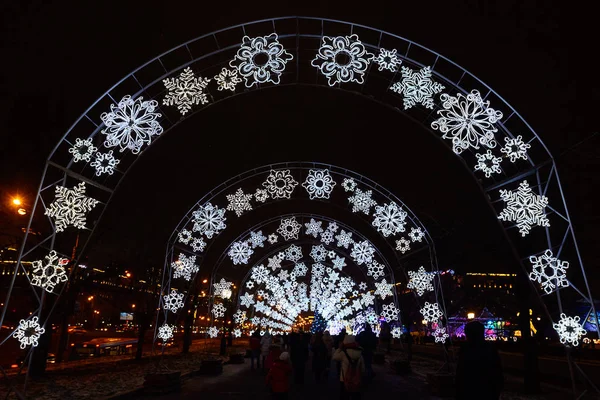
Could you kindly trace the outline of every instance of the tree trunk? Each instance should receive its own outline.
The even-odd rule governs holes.
[[[189,351],[191,344],[191,333],[193,321],[193,316],[189,311],[186,315],[185,320],[184,330],[183,345],[182,353],[189,353]]]
[[[525,273],[521,271],[517,274],[516,293],[520,306],[520,312],[518,320],[521,333],[521,348],[523,353],[524,365],[523,364],[524,372],[523,376],[524,380],[524,391],[528,394],[535,394],[540,392],[537,343],[531,335],[530,328],[530,324],[531,318],[529,310],[531,309],[531,296],[532,292],[529,280]]]

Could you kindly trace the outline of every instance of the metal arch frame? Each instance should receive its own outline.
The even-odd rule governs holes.
[[[26,271],[20,261],[34,250],[50,241],[50,248],[54,248],[55,232],[31,248],[26,248],[29,229],[38,204],[46,208],[41,194],[58,183],[64,184],[67,178],[72,178],[89,183],[107,195],[106,205],[110,202],[114,190],[119,186],[124,173],[112,189],[109,182],[99,182],[71,169],[72,163],[68,161],[66,167],[54,158],[62,143],[69,145],[69,135],[92,126],[92,138],[100,131],[101,127],[90,115],[92,110],[104,100],[115,102],[111,92],[118,92],[126,86],[128,80],[135,83],[139,87],[133,97],[148,93],[148,89],[175,71],[213,55],[237,48],[240,43],[222,49],[216,37],[225,32],[241,29],[245,33],[247,29],[270,23],[273,31],[278,31],[276,24],[290,23],[295,25],[294,33],[281,34],[280,38],[296,39],[296,50],[298,51],[300,38],[318,39],[327,34],[330,24],[341,25],[353,32],[357,30],[378,34],[377,45],[367,42],[362,42],[370,49],[378,48],[384,39],[391,38],[406,46],[406,52],[400,56],[406,62],[416,66],[426,65],[419,57],[432,56],[432,71],[436,79],[460,93],[468,92],[460,85],[466,79],[488,92],[482,97],[487,100],[491,95],[509,114],[503,121],[497,124],[501,131],[510,137],[514,137],[508,123],[517,122],[525,128],[518,131],[528,142],[537,144],[545,155],[544,160],[540,163],[536,163],[531,155],[528,163],[531,168],[510,176],[503,181],[484,186],[480,183],[484,194],[528,176],[535,174],[539,186],[551,181],[558,191],[557,202],[552,204],[554,211],[567,224],[562,241],[558,239],[559,245],[554,245],[549,229],[545,228],[547,247],[561,253],[565,244],[569,239],[581,271],[585,288],[581,290],[574,288],[583,299],[590,304],[593,312],[597,314],[578,247],[573,226],[571,222],[554,160],[548,149],[538,135],[516,110],[509,105],[501,96],[480,80],[457,64],[436,52],[400,36],[362,25],[310,17],[293,16],[258,21],[234,26],[203,35],[162,54],[133,71],[112,87],[87,109],[68,130],[49,156],[44,169],[43,176],[27,227],[26,235],[20,249],[12,280],[5,304],[9,301],[17,271],[21,268]],[[166,55],[174,55],[176,51],[187,51],[190,60],[186,61],[169,71],[162,62]],[[160,64],[164,71],[148,85],[144,86],[138,78],[153,63]],[[212,40],[216,50],[196,58],[192,55],[191,46],[205,39]],[[299,25],[307,22],[321,23],[320,34],[303,34]],[[458,72],[457,79],[452,80],[439,73],[436,68],[443,63]],[[513,247],[515,255],[521,261],[521,265],[524,270],[523,258],[515,248],[513,241],[506,235]],[[540,168],[550,165],[551,169],[547,176],[540,176]],[[58,179],[49,177],[49,169],[63,175]],[[563,212],[559,211],[557,204],[562,200]],[[83,253],[91,235],[89,235],[79,256]],[[5,312],[0,317],[0,323],[4,322]],[[43,305],[40,300],[39,317]],[[170,123],[168,130],[177,124]],[[360,93],[364,95],[365,83]],[[49,226],[53,227],[52,221],[48,219]],[[560,294],[556,293],[561,305]],[[296,70],[296,81],[299,74]],[[80,259],[76,256],[75,263]],[[95,227],[90,231],[93,234]],[[418,52],[425,54],[420,56]]]

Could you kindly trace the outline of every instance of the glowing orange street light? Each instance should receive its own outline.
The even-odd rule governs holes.
[[[22,203],[20,199],[18,198],[13,198],[12,203],[17,206],[21,205]]]
[[[132,308],[135,308],[137,306],[134,304],[132,304]]]
[[[19,208],[17,211],[18,214],[21,215],[26,215],[26,210],[23,208]]]
[[[205,279],[201,282],[204,283],[206,284],[208,281],[209,280]]]

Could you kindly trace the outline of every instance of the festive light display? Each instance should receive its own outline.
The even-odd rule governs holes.
[[[437,112],[441,117],[431,123],[431,127],[440,131],[443,133],[442,139],[452,139],[453,150],[456,154],[460,154],[468,148],[479,149],[480,145],[493,149],[497,145],[494,134],[498,131],[494,124],[500,120],[503,116],[502,112],[493,109],[489,107],[489,101],[484,101],[477,90],[473,90],[466,96],[459,92],[456,96],[451,96],[443,93],[440,97],[443,109]]]
[[[559,335],[560,341],[562,344],[574,346],[575,347],[579,345],[579,341],[581,337],[587,333],[581,326],[579,316],[569,317],[565,314],[561,312],[559,323],[554,323],[553,327]]]
[[[193,238],[190,244],[191,247],[193,251],[198,252],[203,252],[206,247],[206,242],[201,238]]]
[[[342,270],[344,266],[346,266],[345,258],[343,257],[336,256],[336,257],[332,259],[333,268],[337,269],[341,271]]]
[[[214,296],[223,297],[224,297],[224,293],[226,293],[226,291],[231,291],[231,287],[233,286],[233,282],[229,282],[227,281],[223,278],[221,278],[220,282],[212,284],[214,288],[213,292]]]
[[[337,240],[337,246],[339,247],[343,247],[347,249],[349,248],[349,246],[354,244],[354,242],[352,238],[352,234],[351,232],[347,232],[342,229],[339,235],[334,236]]]
[[[185,280],[190,281],[193,275],[199,271],[199,267],[195,264],[196,260],[196,256],[191,256],[189,257],[182,253],[180,253],[178,261],[172,262],[171,266],[174,272],[173,277],[176,279],[180,277],[184,278]]]
[[[291,195],[298,183],[291,174],[290,170],[275,170],[271,171],[265,182],[261,183],[266,189],[269,194],[273,199],[284,198],[289,199]]]
[[[254,252],[250,247],[247,241],[242,242],[234,242],[229,250],[228,254],[234,265],[247,264],[251,256]]]
[[[113,155],[113,151],[111,150],[106,153],[95,152],[95,160],[90,163],[90,166],[94,167],[96,171],[96,176],[101,176],[102,174],[106,174],[113,175],[116,166],[119,164],[120,160],[116,159]]]
[[[432,283],[434,278],[434,274],[427,272],[422,265],[417,271],[409,271],[408,273],[410,278],[408,283],[407,288],[415,290],[417,292],[418,296],[422,296],[425,292],[434,290]]]
[[[313,259],[314,261],[319,262],[325,261],[327,253],[326,249],[321,245],[317,245],[319,246],[313,246],[310,255]]]
[[[278,237],[277,235],[273,233],[268,236],[268,240],[270,244],[274,244],[277,243],[278,239]]]
[[[531,256],[529,259],[533,266],[533,270],[529,275],[530,280],[540,283],[544,291],[548,294],[561,287],[568,287],[569,283],[566,277],[566,271],[569,267],[569,263],[566,261],[562,261],[553,256],[553,252],[549,249],[539,256]]]
[[[353,192],[355,189],[357,185],[353,178],[344,178],[342,185],[342,186],[346,192]]]
[[[254,304],[254,298],[250,293],[246,292],[243,296],[240,297],[240,301],[241,305],[248,308]]]
[[[70,261],[66,258],[58,258],[56,251],[52,250],[45,258],[45,262],[40,260],[34,261],[32,263],[33,270],[31,277],[31,285],[38,286],[50,293],[52,293],[56,285],[62,282],[66,282],[68,279],[64,266]]]
[[[177,78],[167,78],[162,81],[164,85],[167,93],[163,100],[163,104],[169,106],[176,106],[183,116],[191,109],[193,105],[204,104],[209,102],[207,95],[204,91],[211,79],[199,77],[195,77],[191,68],[187,67],[183,71]]]
[[[291,217],[289,218],[281,220],[280,226],[276,231],[287,241],[295,239],[296,240],[298,239],[300,230],[302,225],[296,221],[295,217]]]
[[[229,90],[235,92],[237,84],[242,82],[242,78],[239,78],[237,70],[231,70],[224,67],[221,72],[214,76],[214,78],[217,83],[218,87],[218,91]]]
[[[232,331],[233,337],[238,338],[240,338],[242,334],[241,330],[239,329],[235,329]]]
[[[207,333],[210,338],[215,338],[217,337],[219,333],[219,329],[217,327],[213,326],[208,329]]]
[[[12,336],[20,342],[20,348],[24,349],[28,346],[37,347],[39,338],[45,333],[45,329],[39,325],[38,318],[37,316],[34,316],[28,320],[21,319]]]
[[[399,327],[394,327],[391,331],[391,333],[392,337],[396,339],[400,339],[402,335],[402,329]]]
[[[224,317],[226,310],[225,306],[221,303],[217,303],[215,304],[214,304],[211,311],[215,318],[220,318]]]
[[[321,45],[315,58],[311,61],[311,65],[319,69],[322,74],[327,78],[329,86],[333,86],[338,83],[355,82],[359,84],[364,83],[364,76],[370,62],[375,56],[371,53],[367,52],[364,46],[356,34],[349,36],[341,36],[333,37],[323,36]]]
[[[405,220],[408,214],[392,201],[391,203],[381,206],[375,206],[375,212],[373,215],[374,219],[372,223],[373,226],[386,237],[405,231],[406,220]]]
[[[397,54],[397,49],[387,50],[381,47],[378,55],[373,61],[379,66],[378,71],[388,70],[392,72],[397,72],[398,68],[402,61],[400,59]]]
[[[166,342],[173,337],[173,331],[175,327],[167,324],[163,324],[158,330],[158,334],[157,337],[161,339],[162,339],[163,342]]]
[[[84,139],[76,138],[75,144],[69,149],[69,153],[73,154],[73,161],[77,163],[77,162],[82,161],[90,162],[93,155],[98,149],[92,143],[92,139]]]
[[[157,120],[162,114],[154,112],[158,106],[158,102],[154,100],[144,101],[141,96],[134,100],[129,95],[125,95],[117,105],[112,104],[110,107],[111,111],[107,113],[102,113],[100,117],[105,126],[100,132],[106,136],[104,146],[108,148],[119,146],[121,152],[128,149],[134,154],[138,154],[144,144],[149,145],[153,136],[158,136],[163,132],[163,128]]]
[[[287,248],[285,252],[286,259],[294,263],[300,260],[303,256],[301,247],[297,246],[293,244]]]
[[[69,225],[79,229],[86,229],[86,213],[92,210],[99,202],[92,198],[85,196],[86,187],[83,181],[76,186],[71,189],[61,186],[55,186],[55,199],[45,211],[45,215],[54,218],[55,224],[55,232],[63,232]]]
[[[164,309],[172,312],[176,314],[179,309],[184,307],[183,297],[184,299],[184,293],[179,293],[175,290],[172,289],[170,294],[163,296]]]
[[[334,231],[327,229],[321,233],[321,242],[327,245],[329,245],[333,242],[335,241],[334,236]]]
[[[527,143],[524,143],[521,135],[519,135],[515,138],[504,137],[505,145],[499,150],[503,153],[508,157],[509,157],[511,162],[514,163],[519,159],[528,160],[527,151],[530,147],[531,149],[531,145]]]
[[[233,315],[233,319],[236,324],[243,324],[246,319],[247,319],[246,312],[241,310],[237,310]]]
[[[310,331],[311,333],[315,334],[319,332],[323,332],[326,328],[326,322],[325,320],[321,315],[319,312],[315,313],[313,323],[311,324]]]
[[[415,227],[417,228],[411,228],[411,232],[408,235],[410,238],[412,242],[421,242],[425,235],[425,234],[420,227]]]
[[[525,179],[519,186],[516,191],[500,190],[500,197],[507,205],[498,216],[499,220],[515,222],[518,227],[521,234],[524,238],[529,233],[532,226],[536,225],[538,226],[549,227],[550,225],[545,213],[545,208],[548,204],[548,198],[534,193]]]
[[[253,209],[250,203],[253,196],[252,194],[244,194],[241,188],[238,188],[235,194],[231,194],[226,196],[228,202],[227,211],[234,211],[238,217],[242,215],[245,211],[250,211]]]
[[[392,292],[393,284],[388,284],[385,278],[379,282],[375,283],[376,288],[375,295],[379,295],[383,301],[388,296],[393,296]]]
[[[252,86],[269,82],[276,84],[280,84],[280,78],[288,61],[293,60],[293,55],[285,50],[278,40],[278,34],[272,33],[266,36],[251,38],[247,36],[243,36],[241,48],[237,51],[234,59],[229,63],[230,66],[236,68],[240,75],[244,78],[246,87],[250,88]]]
[[[192,213],[193,219],[194,220],[193,231],[205,236],[210,239],[226,228],[225,222],[227,218],[224,216],[226,209],[220,209],[216,206],[214,206],[210,203],[206,203],[204,206],[200,206],[197,210]]]
[[[258,188],[257,188],[254,195],[256,201],[263,203],[268,199],[269,195],[269,194],[266,190]]]
[[[410,246],[411,242],[405,238],[403,237],[396,241],[396,250],[400,251],[403,254],[410,250]]]
[[[358,265],[367,264],[372,262],[375,250],[368,241],[364,241],[355,243],[354,244],[350,255],[356,263]]]
[[[393,303],[389,303],[391,304],[386,304],[382,305],[382,309],[381,316],[385,318],[386,321],[390,322],[398,319],[399,310],[397,309]]]
[[[367,215],[371,214],[370,213],[370,209],[377,204],[371,197],[372,195],[372,191],[368,190],[364,192],[358,188],[354,190],[354,195],[348,198],[348,200],[352,205],[352,212],[356,213],[358,212],[362,212]]]
[[[431,66],[427,66],[418,71],[412,70],[406,67],[402,67],[402,80],[391,86],[390,90],[403,95],[403,104],[405,110],[410,108],[420,103],[425,107],[430,109],[434,109],[434,96],[442,91],[445,87],[439,83],[432,80]]]
[[[317,221],[313,218],[311,218],[310,222],[304,224],[306,228],[306,235],[311,235],[316,238],[317,238],[319,234],[323,232],[323,228],[321,227],[322,223],[322,221]]]
[[[502,157],[497,157],[489,150],[483,154],[477,153],[476,155],[478,162],[475,166],[474,170],[479,170],[485,173],[486,178],[490,178],[492,174],[497,173],[501,173],[500,164],[502,160]]]
[[[249,243],[252,247],[253,248],[262,247],[260,248],[264,247],[264,243],[267,239],[267,237],[262,234],[262,230],[257,232],[251,232],[250,235]]]
[[[424,320],[430,323],[438,321],[443,314],[439,307],[438,303],[433,303],[425,302],[424,307],[419,310],[423,316]]]
[[[309,170],[309,173],[305,181],[302,185],[305,188],[309,195],[311,200],[318,198],[325,199],[329,199],[331,193],[335,187],[336,183],[331,176],[328,170]]]
[[[449,336],[446,332],[446,328],[444,327],[439,327],[434,331],[433,335],[436,343],[445,343]]]
[[[385,266],[377,261],[373,261],[367,264],[367,274],[368,276],[372,276],[374,280],[377,280],[385,275]]]

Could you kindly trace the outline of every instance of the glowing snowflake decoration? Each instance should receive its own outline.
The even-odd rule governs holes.
[[[154,100],[146,101],[141,97],[134,100],[127,94],[116,106],[112,103],[110,112],[106,113],[102,113],[100,117],[105,126],[100,132],[106,136],[104,146],[108,148],[119,146],[121,152],[129,149],[134,154],[138,154],[144,144],[150,144],[152,136],[158,136],[163,132],[163,128],[157,120],[162,114],[154,112],[158,106],[158,102]]]
[[[192,105],[205,104],[209,102],[207,95],[204,91],[211,79],[199,77],[195,77],[191,68],[187,67],[183,71],[177,78],[167,78],[163,80],[167,93],[163,100],[163,104],[169,106],[176,106],[183,116],[191,109]]]
[[[372,223],[373,226],[386,237],[405,231],[407,212],[403,211],[396,203],[392,202],[389,204],[375,207],[375,212],[373,215],[374,219]]]
[[[178,234],[178,240],[179,242],[184,244],[189,245],[190,243],[193,239],[192,232],[186,229],[182,229]]]
[[[319,69],[322,74],[328,79],[329,86],[333,86],[337,83],[355,82],[359,84],[364,84],[364,76],[370,62],[375,56],[371,53],[367,52],[364,46],[356,34],[349,36],[341,36],[333,37],[323,36],[321,45],[315,58],[311,61],[311,65]]]
[[[345,192],[353,192],[355,189],[357,185],[353,178],[344,178],[342,185],[343,189],[344,187]]]
[[[223,304],[219,303],[215,304],[214,304],[211,311],[215,318],[220,318],[224,317],[226,310],[225,306]]]
[[[214,206],[210,203],[206,203],[204,206],[200,206],[197,210],[192,213],[193,219],[194,220],[193,231],[204,235],[209,239],[218,234],[226,228],[225,222],[227,218],[224,216],[226,209],[220,209],[216,206]]]
[[[306,228],[306,235],[311,235],[316,238],[317,238],[319,234],[323,232],[323,228],[321,227],[322,223],[322,221],[317,221],[313,218],[311,218],[310,222],[304,224]]]
[[[199,267],[195,264],[196,260],[196,256],[191,256],[189,257],[182,253],[180,253],[178,261],[172,262],[171,266],[174,271],[173,277],[176,278],[183,277],[185,280],[190,281],[193,273],[194,274],[199,271]]]
[[[171,290],[171,293],[163,296],[164,302],[163,300],[165,310],[169,310],[175,313],[181,308],[185,307],[184,306],[183,297],[184,299],[184,293],[179,293],[175,290]]]
[[[284,219],[281,220],[280,226],[276,231],[283,236],[286,241],[292,240],[293,239],[298,240],[299,234],[301,228],[301,224],[296,221],[295,216],[290,218]]]
[[[246,286],[248,289],[252,289],[254,286],[254,282],[250,280],[248,282],[247,280]]]
[[[348,232],[347,232],[342,229],[339,235],[335,236],[337,240],[337,246],[339,247],[343,247],[347,249],[350,248],[348,247],[354,243],[354,242],[352,238],[352,233]]]
[[[228,254],[232,261],[234,265],[247,264],[251,256],[254,252],[250,247],[249,243],[245,241],[243,242],[234,242],[229,250]]]
[[[190,245],[193,251],[198,252],[203,252],[206,247],[206,242],[201,238],[193,238]]]
[[[346,264],[345,259],[344,257],[335,257],[332,261],[333,267],[341,271]]]
[[[516,191],[500,190],[500,197],[506,203],[506,207],[499,215],[499,220],[515,222],[519,228],[519,231],[523,237],[529,234],[531,227],[535,225],[540,226],[549,227],[550,225],[545,213],[545,208],[548,204],[548,198],[535,194],[529,186],[528,182],[524,180]]]
[[[434,274],[428,273],[422,265],[417,271],[409,271],[409,282],[407,286],[408,289],[412,289],[417,292],[418,296],[422,296],[426,291],[433,291],[434,289],[432,282],[434,278]]]
[[[90,166],[94,167],[96,171],[95,175],[98,176],[105,174],[113,175],[115,168],[121,161],[117,159],[113,156],[113,151],[111,150],[106,153],[101,153],[97,152],[95,155],[95,159],[90,164]]]
[[[380,48],[380,51],[378,55],[373,61],[379,65],[378,71],[383,71],[384,69],[388,70],[392,72],[397,72],[398,68],[402,61],[400,59],[397,54],[397,49],[389,50],[383,49],[385,48]]]
[[[334,238],[334,232],[330,230],[325,230],[325,231],[321,233],[321,242],[327,245],[331,244],[335,239]]]
[[[270,244],[274,244],[277,243],[278,239],[278,237],[277,235],[273,233],[268,236],[268,241]]]
[[[252,295],[246,292],[243,296],[240,297],[240,304],[243,306],[248,308],[254,304],[254,299]]]
[[[73,154],[73,161],[75,162],[84,161],[89,162],[93,154],[97,151],[97,147],[92,144],[92,139],[83,139],[77,138],[74,146],[69,149],[69,153]]]
[[[285,270],[282,269],[279,273],[278,276],[279,280],[282,281],[282,282],[287,280],[288,278],[289,280],[290,273]]]
[[[85,196],[86,184],[83,181],[71,189],[61,186],[56,186],[55,191],[55,199],[45,211],[45,215],[55,218],[55,228],[56,232],[62,232],[66,227],[71,226],[81,229],[86,228],[86,213],[92,210],[99,202],[92,198]]]
[[[215,338],[217,337],[219,333],[219,329],[216,327],[213,326],[208,329],[207,333],[210,338]]]
[[[411,232],[408,235],[410,238],[412,242],[421,242],[425,235],[425,234],[420,227],[415,227],[417,228],[411,228]]]
[[[236,324],[241,324],[247,319],[246,312],[241,310],[237,310],[236,313],[233,314],[233,319]]]
[[[240,338],[242,334],[241,330],[239,329],[235,329],[232,331],[233,337],[238,338]]]
[[[392,302],[391,304],[386,304],[382,305],[382,309],[381,316],[385,318],[387,320],[385,321],[390,321],[397,320],[398,318],[399,311]]]
[[[63,266],[70,260],[66,258],[59,258],[53,249],[45,258],[45,262],[41,260],[33,261],[32,264],[33,269],[31,279],[31,284],[40,287],[50,293],[54,290],[55,286],[62,282],[66,282],[68,279],[65,268]]]
[[[375,250],[368,241],[364,241],[356,243],[355,242],[350,255],[353,258],[357,265],[367,264],[373,261],[373,255]]]
[[[403,237],[396,241],[396,250],[400,251],[403,254],[410,250],[410,246],[411,242],[405,238]]]
[[[13,333],[13,337],[20,342],[20,348],[23,349],[30,345],[33,347],[37,347],[39,338],[45,333],[45,329],[39,325],[38,319],[37,315],[28,320],[21,319],[18,326]]]
[[[302,249],[298,246],[297,246],[293,244],[285,250],[285,258],[290,261],[295,263],[295,262],[299,261],[302,257]]]
[[[262,189],[256,189],[254,196],[256,200],[257,201],[263,203],[267,200],[269,195],[267,191]]]
[[[274,199],[280,198],[284,198],[289,199],[293,191],[298,184],[298,182],[294,179],[289,170],[273,170],[262,184],[266,189],[270,196]]]
[[[218,87],[218,91],[229,90],[234,92],[238,83],[242,82],[242,79],[238,75],[238,70],[231,70],[226,68],[222,68],[221,72],[214,76],[214,78],[217,83]]]
[[[435,322],[439,320],[439,319],[443,314],[439,307],[438,303],[433,303],[425,302],[424,307],[420,309],[421,314],[422,314],[425,321],[430,322]]]
[[[553,256],[553,252],[549,249],[539,256],[531,256],[529,259],[533,266],[533,270],[529,275],[530,280],[540,283],[545,292],[549,294],[559,287],[568,287],[569,283],[566,277],[566,270],[569,266],[568,261],[562,261]]]
[[[375,280],[377,280],[385,275],[385,266],[382,264],[377,262],[377,261],[373,261],[367,265],[367,276],[371,276]]]
[[[271,268],[274,271],[281,268],[281,265],[282,259],[281,259],[277,256],[269,258],[268,259],[268,263],[267,268]]]
[[[473,90],[466,96],[459,92],[456,97],[445,94],[441,95],[443,109],[437,112],[441,117],[431,123],[431,127],[440,131],[445,134],[441,138],[448,139],[452,139],[453,146],[453,150],[457,155],[470,147],[474,149],[479,149],[480,145],[493,149],[497,145],[494,134],[498,129],[493,125],[502,118],[503,114],[489,107],[489,101],[484,101],[477,90]]]
[[[263,247],[264,247],[264,243],[267,239],[267,237],[262,234],[262,230],[257,232],[251,232],[250,235],[249,243],[251,244],[252,248]]]
[[[523,142],[521,134],[515,138],[504,137],[506,144],[499,150],[503,153],[510,158],[510,162],[514,163],[520,158],[524,160],[528,160],[527,151],[530,147],[531,149],[531,145]]]
[[[216,283],[213,284],[214,290],[214,296],[224,297],[225,290],[226,291],[230,291],[233,284],[232,282],[228,282],[223,278],[221,278],[220,282]]]
[[[434,96],[442,91],[445,87],[439,83],[435,82],[431,79],[432,75],[431,67],[427,66],[418,71],[412,70],[406,67],[402,67],[402,80],[394,84],[390,89],[399,94],[403,95],[403,103],[405,111],[419,103],[425,107],[430,109],[434,109]]]
[[[235,194],[231,194],[226,196],[228,202],[227,211],[234,211],[238,217],[242,215],[245,211],[250,211],[253,209],[250,203],[253,196],[252,194],[244,194],[241,188],[238,188]]]
[[[251,278],[257,283],[260,284],[267,279],[269,275],[269,271],[263,266],[265,265],[259,265],[261,266],[254,267],[251,274]]]
[[[310,255],[316,262],[320,262],[325,260],[327,252],[323,245],[319,245],[317,246],[313,246]]]
[[[446,332],[446,328],[444,327],[439,327],[434,331],[433,335],[436,343],[445,343],[449,336]]]
[[[165,342],[167,341],[173,337],[173,331],[175,326],[171,326],[167,324],[163,324],[158,330],[158,335],[156,336],[164,342]]]
[[[307,274],[308,270],[307,266],[303,263],[297,263],[294,268],[293,271],[294,274],[298,276],[304,276]]]
[[[321,170],[313,170],[311,169],[305,181],[302,185],[305,188],[309,195],[311,200],[317,198],[325,199],[329,199],[331,193],[335,187],[336,183],[331,176],[328,170],[325,169]]]
[[[486,178],[490,178],[492,174],[497,173],[501,173],[500,164],[502,160],[502,157],[497,157],[489,150],[483,154],[477,153],[476,155],[478,162],[475,166],[474,170],[479,170],[485,173]]]
[[[348,200],[352,205],[352,212],[356,213],[358,212],[362,212],[367,215],[371,214],[370,213],[370,209],[377,204],[371,197],[372,195],[372,191],[368,190],[364,192],[357,188],[354,193],[354,196],[349,197]]]
[[[567,345],[578,346],[580,338],[587,333],[580,325],[580,316],[571,317],[567,317],[565,313],[561,313],[561,318],[558,323],[554,323],[553,327],[557,332],[559,334],[560,342]]]
[[[387,296],[393,297],[392,293],[393,283],[388,284],[385,278],[379,282],[375,282],[375,283],[376,288],[375,295],[379,295],[384,301]]]
[[[375,297],[374,296],[374,295],[369,292],[366,292],[362,294],[362,299],[361,299],[363,306],[367,307],[374,304]]]
[[[251,38],[245,35],[242,40],[242,44],[235,57],[229,64],[232,67],[236,68],[245,81],[245,85],[249,88],[256,84],[260,84],[270,82],[274,84],[279,84],[281,76],[288,61],[293,59],[293,55],[285,50],[278,40],[278,36],[275,32],[267,36]]]

